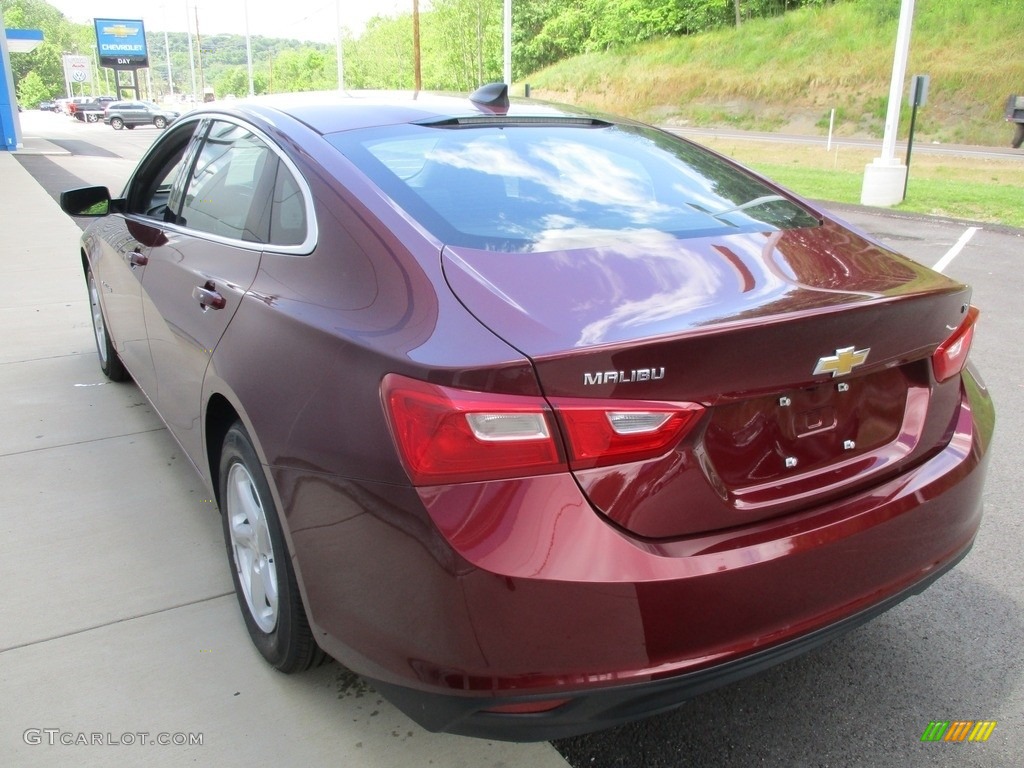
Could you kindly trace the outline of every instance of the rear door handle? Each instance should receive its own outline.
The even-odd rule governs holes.
[[[224,297],[216,291],[215,284],[211,281],[207,281],[204,286],[195,286],[192,293],[193,298],[198,301],[204,310],[209,309],[217,310],[222,309],[226,306],[226,301]]]

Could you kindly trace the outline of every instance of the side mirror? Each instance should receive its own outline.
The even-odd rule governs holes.
[[[60,200],[60,205],[63,211],[71,216],[90,217],[101,217],[121,210],[122,201],[112,199],[108,189],[102,186],[93,186],[68,190],[61,193]]]

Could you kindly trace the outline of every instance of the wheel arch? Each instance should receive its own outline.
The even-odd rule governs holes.
[[[232,425],[241,418],[238,412],[230,401],[223,395],[219,393],[214,393],[207,402],[205,421],[205,445],[211,489],[219,506],[221,504],[219,471],[221,454],[225,436]]]

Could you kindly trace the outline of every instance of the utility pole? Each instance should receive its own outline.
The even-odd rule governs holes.
[[[478,5],[477,8],[477,86],[483,85],[483,9]]]
[[[419,0],[413,0],[413,26],[414,48],[414,88],[417,93],[422,89],[421,57],[420,38],[420,27]]]
[[[512,79],[512,0],[504,0],[503,19],[503,70],[504,82],[511,87]]]

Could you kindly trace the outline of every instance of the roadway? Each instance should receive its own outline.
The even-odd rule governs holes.
[[[698,141],[708,138],[748,141],[765,141],[778,144],[827,147],[829,140],[824,136],[775,133],[718,128],[683,127],[667,125],[662,127],[677,135]],[[1007,128],[1007,147],[993,147],[957,144],[945,144],[915,140],[913,153],[976,158],[1003,159],[1024,164],[1024,150],[1015,150],[1009,146],[1012,131]],[[831,141],[832,147],[842,147],[877,150],[881,154],[882,140],[857,137],[833,136]],[[907,143],[904,139],[896,143],[896,157],[905,159]]]

